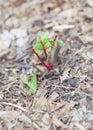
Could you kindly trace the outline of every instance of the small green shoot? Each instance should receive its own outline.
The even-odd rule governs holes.
[[[38,55],[42,55],[44,50],[43,49],[41,42],[41,40],[43,44],[45,49],[46,49],[47,53],[48,52],[52,49],[50,48],[52,45],[53,40],[47,35],[49,34],[43,33],[42,33],[40,37],[41,38],[37,38],[36,43],[34,46],[34,49]]]
[[[29,87],[28,94],[34,94],[36,92],[37,88],[37,78],[36,73],[33,73],[32,80],[30,82],[30,77],[28,76],[24,79],[23,83],[27,85]]]
[[[55,39],[51,39],[48,34],[44,33],[42,33],[41,36],[38,37],[36,41],[36,43],[32,49],[33,53],[37,56],[38,59],[41,63],[48,71],[52,70],[53,66],[54,65],[50,63],[53,63],[51,62],[51,58],[54,59],[56,55],[55,63],[57,60],[58,54],[60,49],[62,45],[62,41],[56,38],[58,37],[56,36],[53,38]],[[42,55],[44,57],[45,55],[45,63],[42,59]],[[52,58],[51,56],[52,54]]]
[[[41,36],[38,37],[36,41],[36,43],[33,47],[32,49],[33,55],[34,53],[37,57],[39,62],[41,62],[41,65],[45,67],[48,71],[51,71],[53,68],[55,64],[58,60],[58,54],[62,45],[63,44],[61,40],[57,39],[57,37],[56,35],[53,39],[49,37],[49,35],[43,32],[41,35]],[[25,78],[23,82],[29,87],[28,93],[31,94],[35,94],[35,93],[37,89],[37,82],[38,74],[34,73],[33,72],[32,79],[31,81],[29,76],[28,76]],[[45,59],[45,60],[43,59],[44,57]],[[55,62],[50,62],[53,61]]]

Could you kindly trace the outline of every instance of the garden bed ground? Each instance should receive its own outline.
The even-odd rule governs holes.
[[[0,0],[0,130],[93,130],[93,37],[93,0],[64,0],[66,1],[60,0],[21,0]],[[33,71],[38,69],[42,71],[47,71],[39,64],[38,66],[33,64],[38,63],[38,62],[35,56],[31,53],[31,48],[35,43],[37,36],[39,36],[42,31],[48,33],[53,38],[56,34],[63,41],[63,45],[59,53],[60,65],[55,66],[53,70],[46,74],[42,79],[38,80],[38,88],[35,94],[31,95],[27,94],[28,87],[22,83],[26,75],[31,75]]]

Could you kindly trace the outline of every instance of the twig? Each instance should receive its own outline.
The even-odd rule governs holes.
[[[0,91],[5,91],[3,90],[8,89],[12,86],[9,86],[19,81],[16,79],[13,81],[9,82],[6,84],[2,86],[1,85]]]
[[[22,107],[15,104],[4,102],[0,102],[1,103],[5,105],[7,105],[15,107],[23,111],[27,112],[27,110]]]
[[[41,128],[34,122],[33,121],[33,125],[36,129],[41,130]]]

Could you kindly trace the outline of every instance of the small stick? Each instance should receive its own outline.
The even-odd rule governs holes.
[[[1,103],[5,105],[7,105],[15,107],[23,111],[27,112],[27,110],[22,107],[15,104],[4,102],[0,102]]]

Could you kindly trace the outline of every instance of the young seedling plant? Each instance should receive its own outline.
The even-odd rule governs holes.
[[[53,68],[53,66],[57,61],[59,51],[62,45],[62,41],[56,38],[58,37],[56,35],[53,39],[49,37],[49,35],[45,33],[42,33],[41,36],[40,36],[36,39],[36,43],[33,47],[32,50],[33,54],[35,54],[42,66],[43,66],[47,69],[45,70],[51,71]],[[29,88],[28,92],[32,94],[34,94],[36,92],[37,88],[37,74],[34,72],[32,76],[32,80],[30,81],[29,82],[29,77],[26,77],[24,81],[25,84],[29,86]],[[45,60],[42,59],[42,55],[45,59]]]

